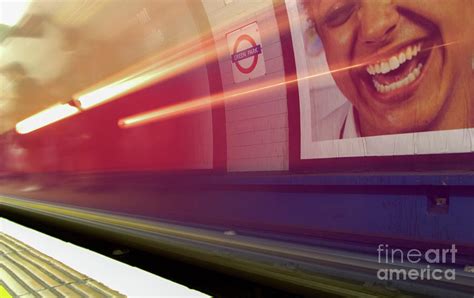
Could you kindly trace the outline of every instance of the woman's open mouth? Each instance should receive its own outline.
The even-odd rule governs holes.
[[[416,88],[425,71],[425,66],[427,63],[433,48],[433,43],[418,41],[402,48],[398,52],[371,64],[366,65],[363,77],[371,92],[377,98],[384,102],[389,102],[403,100],[409,97],[409,93],[413,92]]]

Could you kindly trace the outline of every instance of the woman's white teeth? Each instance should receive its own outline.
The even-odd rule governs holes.
[[[412,59],[421,51],[421,43],[413,46],[409,46],[400,53],[391,57],[387,60],[378,62],[378,63],[368,65],[365,70],[371,75],[381,74],[385,74],[400,67],[404,63]]]
[[[400,64],[403,64],[407,59],[405,53],[400,53],[398,59]]]
[[[397,57],[394,56],[389,59],[389,64],[391,69],[397,69],[400,65],[401,63],[399,61],[398,57]]]
[[[409,48],[408,49],[406,53],[407,59],[407,60],[411,60],[413,57],[414,55],[415,57],[415,53],[413,52],[416,52],[411,50],[413,49]]]
[[[417,67],[414,69],[406,76],[397,81],[387,85],[382,84],[377,81],[378,80],[373,79],[373,83],[376,90],[380,93],[387,93],[405,86],[416,80],[419,76],[421,72],[422,65],[420,62]]]
[[[382,62],[381,65],[381,72],[384,74],[388,73],[389,71],[390,73],[391,68],[389,63],[385,62]]]

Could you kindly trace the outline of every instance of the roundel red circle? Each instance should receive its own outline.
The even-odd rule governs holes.
[[[253,59],[251,65],[248,67],[244,67],[238,63],[240,62],[238,61],[235,62],[237,68],[243,73],[247,74],[253,71],[255,68],[257,64],[258,60],[258,55],[254,55],[252,59]],[[239,37],[235,42],[233,50],[233,54],[237,53],[237,49],[239,45],[242,41],[248,41],[252,46],[253,47],[257,47],[256,43],[252,37],[246,34],[240,36]]]

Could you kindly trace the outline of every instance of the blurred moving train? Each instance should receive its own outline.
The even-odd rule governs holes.
[[[472,290],[471,275],[463,268],[474,264],[474,188],[472,142],[474,133],[468,128],[461,133],[467,149],[449,151],[446,140],[433,138],[432,146],[448,148],[445,152],[396,154],[344,154],[341,145],[334,145],[335,157],[305,158],[305,117],[302,91],[319,74],[302,77],[297,56],[301,47],[319,56],[323,45],[310,31],[298,28],[308,23],[294,16],[302,4],[296,1],[248,0],[156,0],[73,1],[32,1],[17,24],[1,27],[0,62],[0,187],[2,210],[16,209],[108,230],[123,238],[163,245],[169,250],[190,250],[199,240],[221,248],[229,246],[245,253],[212,251],[195,248],[196,257],[216,266],[277,280],[309,290],[326,291],[340,295],[388,290],[361,286],[360,280],[379,282],[373,266],[353,257],[351,253],[376,254],[379,243],[405,249],[445,248],[455,244],[458,251],[458,283],[445,281],[434,284],[394,282],[398,288],[426,293],[466,293]],[[331,289],[319,274],[359,280],[356,286],[334,281]],[[193,243],[173,243],[152,233],[187,239]],[[316,102],[310,108],[315,115],[324,109]],[[337,97],[332,87],[320,91]],[[171,234],[171,225],[186,226]],[[367,138],[367,147],[376,145]],[[327,72],[324,80],[333,80]],[[330,250],[309,251],[321,247]]]

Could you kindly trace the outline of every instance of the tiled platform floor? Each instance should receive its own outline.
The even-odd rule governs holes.
[[[15,297],[125,297],[125,296],[78,272],[50,257],[32,248],[8,235],[0,232],[0,297],[8,296]]]

